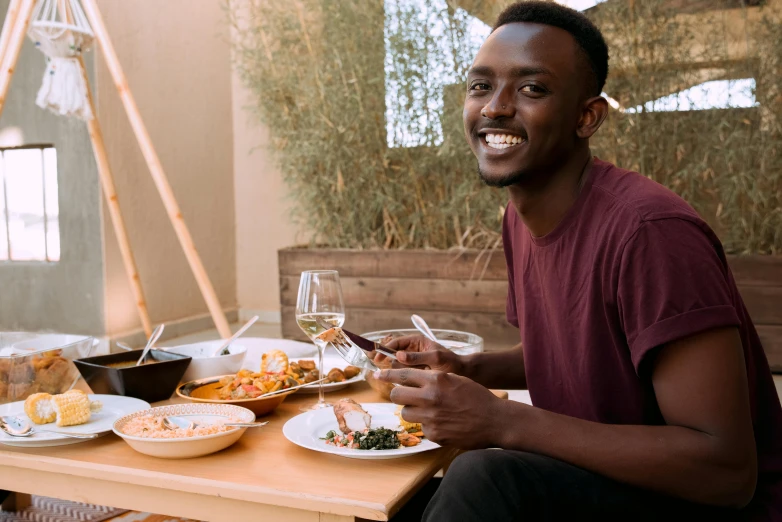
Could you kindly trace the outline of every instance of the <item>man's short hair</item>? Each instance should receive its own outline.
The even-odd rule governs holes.
[[[597,91],[594,95],[599,95],[603,90],[608,72],[608,49],[601,31],[582,13],[554,2],[536,1],[522,1],[509,6],[500,14],[492,30],[493,31],[504,25],[512,23],[533,23],[553,26],[564,30],[571,34],[588,59],[595,80]]]

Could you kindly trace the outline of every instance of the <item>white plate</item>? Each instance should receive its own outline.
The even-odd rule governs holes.
[[[61,432],[92,433],[105,434],[112,431],[113,424],[119,417],[150,407],[149,403],[135,398],[113,395],[89,395],[90,400],[100,400],[103,404],[101,411],[92,414],[88,422],[81,425],[65,427],[59,427],[54,423],[40,426],[32,423],[24,412],[24,400],[0,406],[0,416],[16,416],[28,421],[35,428]],[[90,439],[78,439],[65,437],[54,433],[39,432],[25,438],[11,437],[0,430],[0,443],[11,446],[24,447],[43,447],[67,445],[83,442]]]
[[[350,458],[363,459],[387,459],[403,457],[439,448],[439,445],[427,439],[423,439],[419,445],[412,447],[402,447],[392,450],[363,450],[344,448],[327,444],[322,438],[331,430],[339,432],[338,424],[332,408],[325,408],[303,413],[289,420],[283,427],[283,433],[288,440],[302,447],[316,451]],[[377,428],[400,429],[399,421],[395,414],[397,406],[391,403],[365,403],[361,405],[372,417],[371,428]]]
[[[125,424],[132,419],[142,415],[165,416],[173,415],[186,418],[196,423],[213,423],[218,419],[223,421],[234,418],[241,422],[254,422],[256,417],[254,413],[246,408],[232,405],[220,404],[190,403],[157,407],[136,412],[116,420],[113,427],[114,433],[121,437],[135,450],[144,454],[160,458],[174,459],[191,458],[211,454],[231,446],[243,435],[247,428],[238,428],[210,435],[182,438],[148,438],[126,435],[122,430]]]
[[[248,369],[254,372],[258,372],[260,368],[261,358],[264,353],[275,350],[280,350],[286,353],[292,362],[304,359],[316,361],[317,366],[318,350],[314,344],[290,340],[257,338],[242,338],[239,342],[248,349],[242,368]],[[324,354],[324,365],[326,374],[333,368],[343,369],[348,365],[337,353],[333,348],[327,348]],[[363,372],[357,376],[342,383],[323,383],[324,392],[331,392],[343,389],[354,383],[364,380]],[[301,388],[297,393],[318,393],[318,384]]]

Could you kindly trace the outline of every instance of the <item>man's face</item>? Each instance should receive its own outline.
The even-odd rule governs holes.
[[[463,116],[467,140],[478,161],[479,174],[488,185],[502,187],[518,183],[540,181],[569,157],[578,141],[576,130],[579,120],[582,95],[589,87],[582,56],[576,42],[568,32],[551,26],[527,23],[515,23],[502,26],[492,33],[480,49],[468,75],[467,90]]]

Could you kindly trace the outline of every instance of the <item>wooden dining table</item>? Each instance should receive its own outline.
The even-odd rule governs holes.
[[[0,489],[87,503],[207,521],[279,520],[289,522],[347,522],[359,519],[388,520],[431,478],[457,455],[457,450],[442,448],[402,458],[382,460],[358,460],[304,449],[288,441],[282,434],[283,423],[300,413],[299,407],[316,402],[317,395],[296,393],[289,396],[275,411],[260,419],[270,421],[266,427],[247,430],[239,441],[225,450],[204,457],[178,460],[159,459],[138,453],[112,432],[95,440],[64,446],[26,449],[0,445]],[[328,394],[326,398],[332,402],[348,396],[359,402],[385,402],[364,382],[358,382],[343,390]],[[185,401],[177,398],[154,404],[163,405]]]

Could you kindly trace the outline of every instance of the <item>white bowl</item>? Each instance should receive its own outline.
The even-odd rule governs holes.
[[[135,450],[141,453],[155,457],[171,459],[191,458],[211,454],[226,448],[233,444],[243,435],[247,428],[237,428],[224,432],[204,436],[180,438],[146,438],[127,435],[122,430],[131,419],[142,415],[167,416],[173,415],[188,418],[196,423],[212,421],[214,417],[223,417],[234,418],[241,422],[254,422],[256,417],[253,412],[245,408],[232,405],[195,403],[197,404],[178,404],[147,409],[124,416],[116,420],[113,426],[114,433],[121,437]]]
[[[192,357],[190,364],[180,382],[188,382],[218,376],[237,373],[242,367],[247,351],[246,347],[239,341],[234,342],[228,349],[229,354],[215,357],[210,356],[223,344],[224,340],[217,340],[160,348],[166,351]]]

